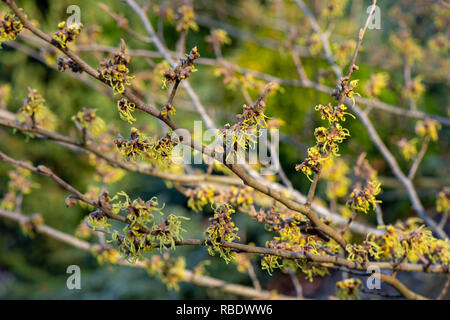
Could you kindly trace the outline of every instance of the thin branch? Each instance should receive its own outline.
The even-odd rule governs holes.
[[[429,139],[425,139],[418,154],[413,163],[408,174],[408,178],[409,180],[413,180],[416,174],[420,164],[422,161],[426,153],[429,143]]]

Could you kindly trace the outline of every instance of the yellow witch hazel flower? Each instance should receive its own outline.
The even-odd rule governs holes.
[[[397,145],[401,150],[402,155],[406,160],[410,160],[416,156],[418,152],[417,147],[418,139],[416,138],[409,140],[402,138],[402,139],[398,141]]]
[[[312,181],[313,180],[309,177],[315,173],[316,173],[320,171],[321,167],[321,165],[324,159],[321,154],[317,147],[310,147],[312,148],[308,148],[308,155],[306,159],[300,164],[296,165],[295,169],[304,173],[308,178],[308,179]]]
[[[338,158],[332,157],[328,157],[323,164],[322,172],[321,177],[327,180],[327,187],[326,194],[329,199],[336,199],[347,195],[347,192],[350,185],[350,179],[346,175],[349,173],[350,169],[344,160]]]
[[[210,225],[207,229],[205,233],[206,239],[210,242],[210,246],[208,249],[210,255],[214,256],[215,251],[219,253],[222,258],[226,261],[226,263],[230,262],[233,258],[231,250],[222,246],[221,243],[223,241],[231,242],[236,239],[240,239],[236,232],[239,230],[235,225],[231,218],[231,216],[235,211],[231,206],[226,203],[221,204],[212,205],[214,212],[214,216],[210,218]]]
[[[450,239],[443,240],[434,238],[431,231],[422,224],[422,220],[418,218],[410,218],[404,223],[399,222],[395,225],[384,226],[385,232],[380,236],[372,233],[367,236],[370,243],[374,243],[379,246],[380,259],[388,259],[396,261],[404,259],[413,263],[420,261],[430,261],[431,263],[444,265],[448,266],[450,262]]]
[[[439,212],[445,213],[446,214],[450,212],[450,187],[444,187],[442,191],[438,193],[436,204],[436,210]]]
[[[328,128],[322,127],[315,128],[314,134],[317,142],[315,146],[308,149],[308,156],[302,163],[296,166],[296,171],[301,171],[307,176],[310,181],[312,181],[310,176],[314,173],[318,173],[321,169],[322,163],[329,155],[338,156],[339,146],[350,134],[348,129],[342,127],[339,121],[346,121],[346,115],[354,116],[346,112],[347,107],[342,104],[334,107],[330,104],[326,105],[316,105],[315,110],[319,112],[323,120],[328,120],[329,126]]]
[[[436,141],[438,140],[438,132],[441,128],[441,124],[436,120],[430,119],[431,118],[427,118],[424,120],[419,120],[416,124],[415,130],[418,135],[422,137],[423,137]]]
[[[186,195],[189,199],[187,205],[195,211],[201,211],[206,204],[214,202],[213,201],[213,197],[215,196],[216,190],[213,185],[209,185],[205,187],[200,187],[193,189],[191,189],[187,190]]]
[[[54,114],[47,108],[45,99],[40,95],[36,89],[28,88],[28,94],[22,106],[19,110],[17,116],[19,121],[23,123],[27,123],[34,127],[34,126],[38,125],[47,129],[51,130],[55,129],[56,125],[56,118]]]
[[[122,99],[117,102],[120,118],[130,123],[131,124],[136,121],[136,117],[135,119],[132,114],[135,110],[135,104],[131,102],[126,99]]]
[[[102,118],[97,116],[95,109],[90,109],[83,107],[82,110],[73,116],[72,119],[82,131],[86,130],[90,132],[94,137],[97,137],[106,130],[106,125]]]
[[[267,270],[267,271],[271,276],[274,270],[275,269],[280,268],[283,266],[279,264],[279,258],[278,256],[270,255],[266,255],[262,258],[261,262],[261,266],[262,270]]]
[[[377,73],[371,74],[370,81],[365,85],[364,89],[368,96],[372,97],[381,95],[381,90],[386,87],[387,83],[389,79],[389,74],[384,72],[379,72],[381,73]]]
[[[371,206],[374,210],[377,203],[381,203],[381,201],[377,200],[375,196],[379,194],[381,190],[381,183],[375,180],[373,180],[368,182],[368,184],[362,190],[354,189],[351,195],[349,200],[347,201],[347,205],[353,210],[366,213],[370,210]]]
[[[168,253],[164,253],[162,256],[158,255],[153,255],[148,263],[147,268],[147,272],[152,276],[156,276],[170,289],[179,290],[179,282],[185,280],[185,272],[186,262],[183,257],[176,258],[170,257]]]
[[[358,279],[352,279],[347,279],[343,281],[340,281],[336,283],[336,289],[338,298],[342,300],[353,299],[359,299],[359,297],[360,289],[362,285],[362,281]]]
[[[23,24],[22,23],[18,17],[11,13],[9,13],[3,17],[0,21],[0,44],[5,41],[15,40],[17,36],[21,32],[23,28]]]
[[[120,94],[124,93],[126,86],[131,86],[131,80],[135,78],[135,75],[130,76],[129,74],[130,72],[127,66],[130,62],[131,58],[125,54],[126,50],[126,46],[124,40],[122,40],[120,48],[114,55],[112,59],[106,59],[100,63],[100,66],[97,70],[100,74],[104,82],[105,82],[113,88],[114,94]]]
[[[83,24],[79,23],[74,23],[66,27],[66,23],[67,22],[63,21],[58,24],[58,30],[53,36],[53,38],[61,48],[65,48],[67,47],[67,43],[72,41],[76,39],[76,38],[80,33],[83,26]]]

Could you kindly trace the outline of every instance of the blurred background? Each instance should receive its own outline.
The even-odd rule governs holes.
[[[208,39],[213,28],[226,30],[230,41],[221,46],[223,58],[242,67],[286,79],[299,79],[289,48],[293,45],[298,48],[305,71],[310,80],[334,87],[337,82],[322,53],[322,49],[307,20],[294,2],[278,0],[245,0],[225,1],[196,0],[192,1],[148,1],[148,15],[169,49],[175,51],[179,36],[176,19],[166,15],[169,7],[175,12],[184,4],[193,6],[198,27],[188,31],[185,51],[197,45],[202,57],[214,59],[216,55]],[[449,117],[449,11],[432,1],[380,1],[381,29],[367,30],[358,60],[359,69],[352,77],[360,80],[356,91],[365,97],[372,97],[407,110],[411,108],[443,117]],[[219,291],[182,283],[179,290],[170,290],[159,280],[149,276],[145,270],[118,266],[100,265],[92,255],[40,235],[28,238],[16,223],[0,219],[0,299],[192,299],[237,298]],[[4,43],[0,52],[0,108],[15,113],[22,105],[29,87],[38,90],[57,119],[56,130],[66,135],[78,136],[71,117],[83,107],[96,109],[97,113],[116,134],[128,135],[131,125],[119,119],[115,97],[105,94],[65,73],[53,69],[59,55],[56,51],[42,48],[27,35],[15,41],[21,46]],[[115,13],[136,33],[146,35],[144,28],[133,11],[121,0],[105,0],[100,7],[101,1],[82,0],[36,1],[19,0],[18,4],[46,33],[53,34],[59,22],[67,19],[66,7],[74,4],[80,6],[83,31],[72,47],[94,68],[110,53],[94,49],[93,44],[117,48],[122,37],[130,50],[143,49],[156,52],[154,47],[137,39],[124,30],[109,13]],[[313,106],[333,102],[330,96],[312,89],[284,85],[267,100],[266,116],[281,120],[280,162],[296,190],[306,193],[311,183],[294,168],[306,156],[306,149],[314,144],[313,129],[323,123]],[[0,149],[15,158],[43,164],[84,192],[96,184],[91,177],[96,172],[85,156],[46,140],[30,138],[9,128],[0,127]],[[189,80],[208,112],[220,126],[233,122],[246,100],[239,87],[244,85],[253,101],[266,81],[242,75],[238,86],[224,82],[221,69],[214,65],[200,64]],[[414,215],[405,191],[395,178],[359,121],[348,119],[347,126],[353,136],[341,146],[340,155],[351,169],[360,153],[365,152],[372,166],[378,170],[383,191],[380,196],[385,222],[390,223]],[[366,9],[372,1],[320,1],[305,1],[324,30],[329,30],[334,58],[341,68],[346,68],[353,52],[358,31],[367,16]],[[127,172],[119,182],[107,186],[111,194],[124,190],[133,198],[140,197],[146,200],[154,196],[166,205],[165,212],[188,217],[184,238],[202,238],[211,210],[200,213],[188,209],[186,198],[162,180]],[[64,201],[68,193],[46,177],[32,175],[32,181],[40,185],[23,199],[22,211],[27,214],[41,212],[47,224],[73,235],[89,211],[76,206],[67,210]],[[431,143],[415,181],[419,195],[431,217],[436,216],[436,196],[449,182],[449,126],[443,126],[437,142]],[[416,119],[373,109],[370,115],[379,133],[406,173],[412,161],[403,158],[400,139],[414,139]],[[144,99],[162,107],[169,92],[163,89],[157,70],[161,59],[156,56],[132,56],[130,68],[136,79],[133,83],[144,95]],[[235,283],[253,285],[247,273],[238,272],[234,263],[226,264],[217,256],[211,258],[205,248],[177,248],[173,255],[185,255],[188,268],[192,269],[204,260],[212,261],[206,268],[207,274]],[[278,270],[271,276],[260,270],[259,257],[253,257],[252,261],[262,287],[292,296],[296,292],[289,276]],[[235,219],[243,243],[263,244],[274,236],[246,215],[237,213]],[[334,294],[334,283],[342,277],[338,271],[311,282],[298,275],[306,297],[325,298]],[[424,294],[437,295],[445,277],[418,274],[409,276],[405,281]],[[181,91],[174,101],[178,111],[174,119],[182,126],[192,128],[193,120],[199,120],[187,95]],[[137,121],[134,126],[161,136],[164,130],[157,121],[141,112],[136,112]],[[66,290],[67,265],[80,265],[82,274],[82,290]],[[0,162],[0,200],[7,194],[9,165]],[[320,181],[317,195],[327,206],[326,181]],[[375,213],[362,217],[367,224],[376,225]],[[406,88],[405,72],[409,67],[413,84]],[[1,2],[2,15],[9,8]]]

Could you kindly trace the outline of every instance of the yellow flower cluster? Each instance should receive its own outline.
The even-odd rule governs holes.
[[[22,23],[18,17],[11,13],[10,13],[6,15],[0,20],[0,44],[5,41],[15,40],[17,36],[21,32],[23,28],[23,24]]]
[[[321,177],[327,180],[327,185],[326,194],[329,199],[337,199],[346,195],[351,182],[347,175],[349,173],[350,169],[344,160],[339,158],[331,157],[327,157],[323,164],[322,170]]]
[[[35,183],[31,181],[31,173],[29,170],[22,168],[17,168],[16,170],[8,172],[9,178],[8,187],[8,191],[0,202],[0,208],[3,208],[9,211],[13,211],[15,210],[17,195],[19,193],[26,195],[31,193],[32,189],[39,187],[39,184]]]
[[[182,240],[181,233],[185,231],[181,226],[181,219],[188,220],[188,218],[172,215],[168,215],[166,219],[162,219],[163,214],[162,209],[157,207],[158,203],[156,196],[146,202],[140,198],[133,200],[124,192],[120,192],[111,199],[107,195],[103,196],[101,201],[102,205],[110,208],[115,214],[119,214],[121,210],[125,210],[128,224],[123,229],[124,235],[119,234],[116,230],[112,235],[112,238],[119,247],[125,258],[131,263],[135,263],[135,261],[142,258],[144,252],[152,252],[155,247],[159,245],[161,250],[169,246],[175,248],[175,241]],[[158,224],[154,216],[155,211],[159,213],[161,217],[161,223]]]
[[[376,244],[379,248],[379,253],[380,259],[394,260],[407,260],[413,263],[420,261],[429,262],[436,264],[440,264],[448,266],[450,263],[450,239],[443,240],[434,238],[431,231],[424,226],[419,218],[410,218],[404,223],[399,222],[395,225],[390,225],[385,227],[385,233],[380,236],[373,234],[369,234],[367,238],[369,242]]]
[[[373,241],[367,239],[361,244],[347,244],[346,250],[348,254],[347,259],[351,261],[355,261],[362,264],[369,261],[370,256],[376,260],[379,260],[380,258],[381,247],[377,245],[377,243]]]
[[[216,45],[220,46],[231,43],[231,39],[228,35],[226,31],[222,29],[212,29],[210,35],[205,37],[206,42],[210,43],[212,46]]]
[[[333,107],[330,103],[326,106],[322,105],[316,105],[315,110],[319,112],[323,120],[328,120],[329,128],[321,127],[316,128],[314,134],[317,142],[315,146],[308,149],[308,157],[300,164],[296,165],[296,170],[302,172],[312,181],[310,176],[315,173],[318,173],[322,168],[323,163],[328,155],[339,156],[338,152],[339,150],[339,144],[350,135],[348,129],[342,127],[339,121],[346,121],[346,114],[355,117],[346,111],[347,107],[343,105]]]
[[[352,279],[347,279],[343,281],[340,281],[336,283],[336,289],[338,298],[342,300],[353,299],[359,299],[359,297],[360,289],[362,285],[362,281],[358,279]]]
[[[38,125],[50,130],[54,129],[56,125],[56,118],[54,114],[46,107],[45,103],[45,99],[40,95],[36,89],[32,89],[28,88],[28,94],[22,106],[18,111],[17,117],[20,122],[29,124],[34,127]]]
[[[417,121],[415,129],[416,133],[417,134],[422,137],[436,141],[438,140],[438,132],[441,128],[441,124],[437,121],[429,118],[424,119],[426,120],[421,120]]]
[[[366,84],[364,88],[368,96],[373,97],[379,96],[381,94],[381,90],[385,88],[389,79],[389,74],[384,72],[378,72],[380,73],[375,73],[370,75],[370,81]]]
[[[188,206],[189,207],[195,211],[201,211],[205,205],[209,203],[213,203],[213,199],[215,195],[216,191],[216,189],[211,185],[207,185],[209,186],[194,188],[196,189],[191,189],[187,190],[186,195],[189,199],[187,204]]]
[[[414,158],[417,154],[418,152],[417,147],[418,139],[414,138],[410,140],[406,140],[405,138],[400,139],[397,144],[401,151],[402,155],[406,160],[410,160]]]
[[[444,187],[444,189],[440,192],[438,194],[436,204],[436,210],[439,212],[445,213],[446,214],[450,212],[450,187]]]
[[[161,256],[157,255],[153,255],[147,266],[148,273],[152,276],[156,276],[170,289],[179,290],[179,282],[185,280],[185,270],[186,262],[183,257],[175,258],[170,257],[166,252]]]
[[[41,214],[35,214],[26,218],[28,219],[20,223],[21,227],[23,233],[31,238],[33,238],[36,232],[36,229],[44,223],[44,220]]]
[[[109,230],[111,226],[108,222],[108,218],[105,213],[99,210],[90,213],[88,217],[87,222],[91,229],[96,230],[105,230],[109,231]]]
[[[122,40],[120,49],[115,53],[113,59],[107,59],[101,62],[100,66],[97,70],[100,74],[103,80],[113,88],[114,94],[122,94],[125,90],[125,86],[131,86],[131,80],[135,78],[135,76],[130,76],[129,74],[130,72],[127,66],[130,62],[131,58],[125,54],[126,50],[126,46],[124,41]]]
[[[131,102],[126,99],[120,99],[117,104],[119,113],[120,114],[120,118],[130,123],[131,124],[136,121],[136,120],[131,113],[135,111],[135,104]]]
[[[72,41],[76,39],[76,38],[80,33],[83,26],[83,24],[79,23],[74,23],[66,27],[66,23],[67,22],[63,21],[58,24],[58,30],[53,36],[53,38],[60,47],[61,48],[65,49],[67,47],[67,43]]]
[[[194,11],[192,7],[186,5],[182,5],[177,11],[175,18],[177,22],[176,30],[179,32],[184,31],[191,29],[198,32],[199,28],[197,24],[196,25]]]
[[[206,240],[210,242],[210,246],[207,251],[213,256],[215,255],[215,251],[219,253],[219,254],[227,263],[231,261],[233,257],[231,250],[222,246],[221,243],[223,241],[231,242],[236,239],[240,239],[237,233],[238,229],[232,220],[231,216],[235,211],[231,206],[226,203],[213,206],[214,216],[210,218],[210,225],[207,229],[205,233]]]
[[[74,121],[77,125],[81,131],[85,130],[90,132],[94,137],[97,137],[106,130],[106,125],[102,118],[97,116],[95,109],[90,109],[83,107],[81,112],[80,111],[72,117],[72,121]]]
[[[367,185],[361,190],[355,188],[352,193],[349,200],[347,201],[347,205],[353,210],[366,213],[370,211],[371,205],[375,209],[377,203],[381,203],[381,201],[377,200],[375,196],[379,194],[381,190],[381,184],[376,180],[371,180],[373,181],[368,181]]]
[[[136,160],[140,158],[148,151],[149,151],[152,145],[151,141],[141,133],[138,129],[133,127],[131,128],[130,139],[125,139],[119,134],[118,138],[114,140],[115,145],[119,150],[122,156],[126,157],[127,161],[135,162]]]
[[[195,211],[201,211],[205,205],[209,204],[213,205],[215,203],[228,203],[236,207],[241,207],[246,208],[250,207],[253,203],[253,195],[254,193],[252,188],[247,186],[245,187],[237,187],[233,186],[228,190],[223,190],[217,189],[212,185],[208,185],[204,186],[201,186],[194,189],[189,189],[184,193],[188,198],[188,206]]]
[[[173,148],[179,143],[178,139],[172,137],[172,133],[168,132],[164,137],[158,140],[154,139],[150,140],[136,128],[131,127],[130,139],[125,139],[119,134],[118,138],[113,141],[121,154],[124,157],[131,162],[136,162],[136,160],[144,158],[155,164],[159,167],[164,168],[170,163]]]
[[[109,245],[102,247],[95,245],[92,250],[93,250],[93,254],[96,256],[97,260],[100,265],[111,264],[117,264],[120,259],[120,252]]]

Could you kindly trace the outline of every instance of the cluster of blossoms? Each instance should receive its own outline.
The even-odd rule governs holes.
[[[55,39],[55,44],[64,50],[67,46],[67,42],[73,42],[80,33],[83,26],[83,24],[79,23],[74,23],[66,27],[66,23],[67,22],[63,21],[58,24],[58,30],[53,36],[54,41]]]
[[[342,77],[337,85],[331,94],[335,99],[336,101],[340,101],[344,98],[342,97],[346,97],[350,98],[355,104],[354,97],[354,95],[360,95],[354,91],[354,90],[358,84],[359,80],[354,80],[350,81],[350,84],[348,85],[350,78],[351,75],[347,75],[349,76]],[[352,70],[352,72],[359,69],[359,67],[355,65],[354,64],[351,70]]]
[[[436,210],[445,214],[448,214],[450,211],[450,187],[444,187],[442,191],[438,193],[437,197],[436,206]]]
[[[35,183],[30,179],[31,173],[30,171],[22,168],[17,168],[16,170],[8,172],[9,179],[8,186],[8,191],[0,202],[0,208],[3,208],[9,211],[14,211],[16,206],[16,202],[17,196],[20,192],[23,196],[24,195],[30,194],[33,188],[37,188],[39,185]]]
[[[40,95],[36,89],[32,89],[28,88],[28,94],[22,106],[18,111],[18,120],[25,123],[29,124],[33,127],[38,125],[46,128],[50,130],[54,129],[56,122],[56,118],[52,112],[46,107],[45,103],[45,99]]]
[[[380,193],[381,189],[380,186],[382,184],[375,180],[373,181],[368,181],[367,185],[362,189],[355,188],[351,194],[350,198],[347,202],[347,205],[353,210],[366,213],[370,211],[371,205],[375,209],[377,203],[381,203],[381,201],[376,199],[376,195]]]
[[[381,203],[381,201],[376,199],[376,197],[381,191],[381,183],[377,179],[377,171],[371,167],[367,159],[365,159],[366,154],[362,153],[358,158],[354,171],[355,176],[360,178],[364,182],[364,186],[363,188],[360,182],[356,183],[354,188],[347,203],[346,203],[349,208],[355,212],[362,212],[366,213],[371,210],[371,206],[374,210],[377,203]]]
[[[141,133],[138,129],[133,127],[131,128],[130,139],[126,139],[119,134],[118,138],[113,141],[117,147],[122,155],[129,161],[134,162],[144,154],[151,148],[151,141]]]
[[[249,106],[245,104],[243,106],[243,113],[236,115],[238,122],[232,126],[230,124],[226,124],[223,129],[218,130],[218,135],[223,138],[223,144],[226,148],[227,155],[226,160],[236,152],[240,152],[249,148],[254,148],[257,142],[257,138],[261,133],[261,129],[267,129],[266,115],[264,113],[266,105],[264,99],[266,95],[272,91],[277,89],[279,85],[270,83],[264,89],[260,96],[255,103]]]
[[[418,140],[419,139],[415,138],[408,140],[404,138],[402,138],[397,142],[397,146],[400,148],[402,155],[406,160],[410,160],[414,158],[417,154],[418,153],[417,146]]]
[[[185,58],[180,58],[179,62],[175,67],[165,71],[163,74],[164,80],[164,87],[167,87],[167,83],[179,82],[183,80],[188,78],[191,74],[191,72],[195,71],[194,66],[194,61],[200,57],[200,53],[198,51],[197,47],[194,47],[189,54],[186,54]]]
[[[91,154],[87,157],[89,157],[89,162],[95,169],[95,173],[93,177],[95,181],[101,182],[103,184],[109,185],[114,183],[122,179],[125,174],[125,170],[120,168],[111,166],[107,161],[94,155],[95,154]]]
[[[163,19],[167,20],[172,23],[176,24],[176,30],[179,32],[187,32],[190,28],[194,31],[198,31],[199,27],[195,22],[195,14],[193,8],[190,6],[185,4],[178,7],[176,11],[173,6],[170,5],[170,3],[165,3],[164,6],[154,5],[153,9],[156,15],[157,15]]]
[[[61,72],[63,72],[69,69],[73,72],[76,73],[80,73],[83,71],[82,67],[70,58],[60,57],[59,56],[57,63],[57,69]]]
[[[195,17],[194,10],[192,7],[186,5],[182,5],[182,6],[178,8],[177,12],[174,17],[176,22],[177,22],[176,30],[179,32],[183,31],[187,31],[191,29],[198,32],[199,28],[195,21]]]
[[[378,261],[380,258],[381,247],[374,241],[369,238],[364,240],[362,244],[347,244],[346,249],[348,254],[347,259],[351,261],[355,261],[363,264],[369,261],[370,257]]]
[[[18,17],[11,13],[10,13],[6,15],[0,20],[0,43],[6,41],[15,40],[17,36],[21,32],[23,28],[23,24],[22,23]]]
[[[206,42],[207,42],[213,47],[214,47],[218,46],[219,48],[223,45],[231,43],[231,39],[229,37],[226,31],[222,29],[211,29],[211,34],[205,37]]]
[[[233,253],[233,261],[236,265],[238,271],[242,273],[248,273],[248,270],[250,266],[251,268],[251,263],[249,255],[245,253]]]
[[[120,117],[122,119],[130,123],[131,124],[136,121],[136,117],[135,119],[132,114],[135,110],[135,104],[131,102],[126,99],[119,99],[117,105]]]
[[[205,186],[201,186],[194,189],[188,189],[185,194],[188,198],[188,206],[196,211],[201,211],[203,207],[209,204],[220,203],[228,203],[236,207],[240,207],[247,208],[253,203],[253,189],[249,187],[237,187],[233,186],[228,190],[215,189],[213,185],[209,185]]]
[[[416,124],[415,130],[418,135],[427,139],[432,139],[430,140],[437,141],[438,139],[438,132],[441,128],[441,124],[436,120],[430,119],[431,118],[427,118],[424,120],[419,120]]]
[[[106,59],[101,62],[100,66],[97,70],[100,74],[102,79],[108,84],[112,87],[115,94],[122,94],[125,90],[125,86],[131,86],[131,80],[135,78],[135,76],[130,76],[129,74],[130,72],[127,66],[130,62],[131,58],[125,54],[126,50],[126,46],[124,41],[122,39],[120,49],[115,53],[113,59]]]
[[[347,176],[348,172],[349,174],[350,169],[345,161],[339,158],[332,157],[328,157],[324,162],[322,168],[321,177],[327,180],[327,187],[326,192],[327,196],[330,200],[334,199],[335,200],[346,195],[347,195],[348,189],[350,185],[350,180]]]
[[[72,117],[72,121],[74,121],[79,130],[82,131],[84,139],[86,138],[86,133],[89,132],[95,137],[99,136],[103,132],[104,132],[106,128],[106,124],[101,118],[97,116],[95,109],[90,109],[83,107],[81,112],[80,111]]]
[[[340,124],[339,121],[346,121],[346,115],[354,116],[344,111],[348,108],[342,104],[339,106],[333,107],[330,103],[326,106],[322,105],[315,106],[315,110],[320,112],[321,118],[324,120],[328,120],[329,128],[321,127],[316,128],[314,134],[317,142],[315,146],[308,149],[308,155],[302,163],[296,166],[296,170],[302,172],[311,180],[310,176],[315,173],[318,173],[322,168],[323,163],[328,155],[339,156],[338,152],[339,150],[339,144],[350,135],[349,131]]]
[[[111,199],[106,191],[99,195],[97,202],[102,209],[98,209],[88,215],[87,223],[93,230],[110,230],[110,226],[108,222],[108,217],[104,211],[118,214],[122,211],[125,211],[127,224],[123,229],[123,235],[116,231],[112,232],[112,239],[120,249],[125,259],[132,263],[139,259],[143,259],[143,252],[151,252],[159,245],[161,250],[169,246],[174,248],[176,241],[182,240],[181,233],[185,231],[181,226],[181,220],[186,218],[169,214],[165,220],[163,217],[162,208],[158,208],[158,201],[155,197],[147,201],[145,201],[140,198],[133,200],[124,192],[120,192]],[[153,213],[158,212],[162,222],[157,223]]]
[[[359,297],[360,289],[362,285],[362,283],[360,279],[355,279],[351,278],[353,279],[347,279],[343,281],[340,281],[336,283],[336,290],[338,298],[342,300],[353,299],[358,299]]]
[[[302,235],[293,228],[291,223],[289,234],[280,235],[280,237],[274,237],[274,239],[266,243],[266,247],[273,249],[277,249],[299,253],[307,252],[313,254],[318,254],[319,252],[326,255],[329,250],[323,245],[323,241],[319,241],[313,236]],[[314,277],[319,276],[323,276],[329,273],[328,268],[319,264],[301,259],[291,260],[293,259],[282,259],[281,264],[280,263],[280,257],[272,255],[264,255],[261,261],[262,270],[266,270],[271,275],[275,268],[279,268],[285,270],[293,270],[295,273],[298,269],[305,274],[305,278],[312,282]],[[286,237],[293,236],[297,242],[295,243],[290,242]],[[334,248],[336,252],[337,245]],[[283,241],[282,238],[286,238]]]
[[[287,209],[277,206],[273,206],[267,211],[261,209],[257,212],[252,206],[252,210],[250,213],[252,219],[264,224],[266,229],[269,231],[277,231],[287,225],[292,218],[290,214]]]
[[[275,231],[279,234],[271,240],[266,242],[266,247],[274,249],[279,249],[296,253],[302,253],[307,252],[312,254],[329,255],[338,252],[338,245],[327,236],[320,231],[313,227],[307,219],[300,215],[292,215],[284,209],[273,207],[267,212],[261,211],[253,214],[253,218],[260,222],[264,223],[266,227],[269,231]],[[327,268],[313,263],[309,263],[299,260],[283,259],[280,264],[280,257],[271,255],[265,255],[261,262],[262,269],[268,271],[270,275],[275,268],[290,269],[295,271],[299,268],[306,276],[311,282],[314,276],[322,276],[328,272]],[[330,221],[324,221],[326,224]]]
[[[92,230],[105,230],[109,231],[109,230],[111,226],[108,222],[108,218],[106,214],[103,211],[99,210],[95,210],[88,215],[88,218],[86,222]]]
[[[114,140],[114,143],[120,152],[122,156],[126,157],[127,161],[136,162],[136,160],[144,158],[156,164],[163,169],[169,162],[171,154],[173,149],[179,142],[178,138],[173,138],[171,133],[169,132],[162,138],[158,140],[154,139],[149,139],[136,128],[131,128],[130,139],[125,139],[119,134],[118,138]]]
[[[188,198],[188,204],[187,202],[188,207],[189,207],[195,211],[202,211],[203,207],[210,203],[214,203],[214,197],[216,193],[216,189],[211,185],[207,185],[207,186],[195,188],[196,189],[188,189],[185,194]]]
[[[32,216],[26,217],[28,218],[20,223],[21,227],[23,233],[31,238],[34,237],[35,233],[36,233],[36,229],[44,223],[44,220],[41,214],[33,214]]]
[[[148,263],[147,270],[150,275],[159,277],[164,284],[170,289],[179,290],[178,282],[185,280],[185,270],[186,262],[183,257],[176,258],[170,257],[166,252],[162,255],[153,255]]]
[[[89,218],[87,217],[85,217],[79,224],[75,232],[75,236],[78,238],[85,240],[88,240],[92,237],[94,233],[93,231],[88,225],[85,221]]]
[[[340,65],[345,65],[351,58],[356,44],[355,40],[351,39],[348,39],[341,42],[331,44],[331,48],[333,52],[333,57],[337,64]]]
[[[231,216],[235,211],[231,206],[226,203],[222,204],[218,204],[214,209],[214,216],[210,218],[210,224],[205,233],[205,237],[210,243],[210,247],[208,247],[208,252],[214,257],[215,251],[219,253],[222,258],[226,261],[226,263],[230,262],[233,258],[232,251],[228,248],[226,248],[221,245],[222,241],[231,242],[236,239],[240,239],[237,233],[238,229],[232,220]]]
[[[373,248],[378,254],[380,259],[398,261],[407,260],[414,263],[422,260],[426,264],[430,263],[439,264],[446,266],[450,265],[450,239],[443,240],[434,238],[431,231],[424,226],[419,218],[410,218],[405,223],[399,222],[394,225],[385,226],[385,231],[383,235],[369,234],[367,237],[368,242],[372,244]]]
[[[111,245],[106,245],[102,246],[98,245],[94,245],[92,249],[93,253],[97,260],[100,265],[111,264],[115,264],[119,262],[121,257],[120,256],[120,252],[117,250]]]
[[[173,138],[171,133],[169,131],[164,137],[158,140],[153,144],[152,149],[153,153],[151,154],[151,158],[155,160],[160,159],[168,159],[172,153],[173,149],[179,142],[178,138]]]
[[[370,75],[370,81],[366,84],[365,88],[364,88],[368,96],[373,97],[378,96],[381,94],[381,90],[386,87],[387,83],[389,79],[389,74],[388,74],[384,72],[379,72],[381,73],[375,73]]]

